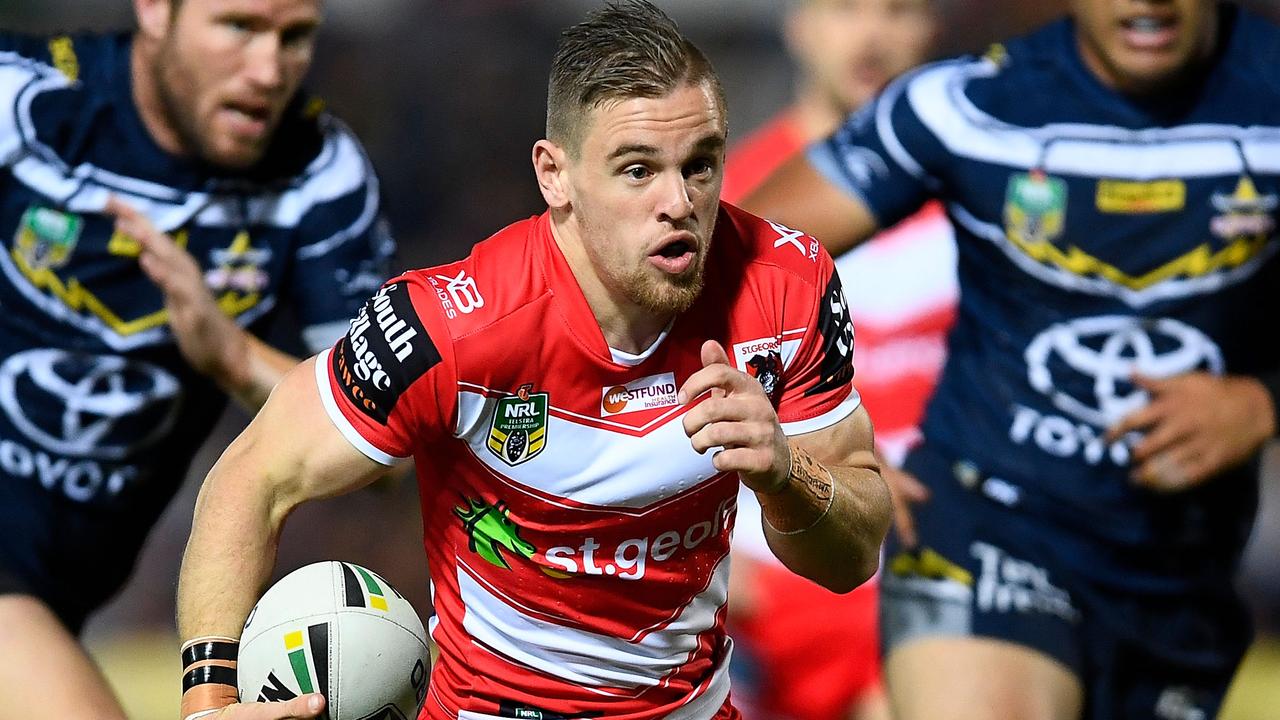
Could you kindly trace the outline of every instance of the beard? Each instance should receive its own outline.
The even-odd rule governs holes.
[[[606,240],[612,233],[605,225],[595,222],[594,214],[579,208],[584,239],[584,249],[604,284],[621,297],[641,308],[658,316],[677,315],[689,310],[699,297],[704,287],[704,270],[714,228],[714,218],[689,268],[679,275],[670,275],[651,267],[643,257],[635,264],[627,264],[624,253],[605,251],[610,245]]]
[[[627,299],[638,306],[657,315],[678,315],[690,309],[700,295],[704,285],[704,264],[705,252],[700,252],[687,272],[677,276],[665,275],[656,278],[644,267],[637,268],[620,278],[620,288]]]
[[[156,57],[152,75],[155,79],[156,93],[167,124],[176,134],[187,153],[212,165],[232,170],[245,170],[257,163],[265,152],[265,147],[244,155],[231,155],[219,152],[210,135],[212,131],[202,128],[195,100],[190,91],[194,84],[174,41],[170,36]]]

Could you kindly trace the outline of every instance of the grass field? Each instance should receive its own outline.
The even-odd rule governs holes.
[[[141,634],[137,635],[101,638],[91,642],[91,650],[124,701],[128,716],[134,720],[174,720],[178,714],[180,676],[177,639],[167,634]],[[1250,653],[1235,682],[1219,720],[1276,720],[1280,715],[1280,637],[1259,641]]]

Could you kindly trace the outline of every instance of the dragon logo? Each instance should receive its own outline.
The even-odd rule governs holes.
[[[468,547],[488,562],[503,569],[512,569],[503,553],[504,548],[508,554],[531,560],[537,549],[533,544],[520,537],[520,527],[509,518],[509,507],[501,500],[493,506],[474,499],[467,498],[468,507],[454,507],[454,514],[460,518],[469,537]]]

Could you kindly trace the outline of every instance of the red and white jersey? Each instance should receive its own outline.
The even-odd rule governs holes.
[[[348,335],[319,359],[317,379],[328,415],[357,449],[383,464],[413,456],[419,473],[427,557],[434,583],[433,637],[440,647],[423,718],[591,717],[700,719],[737,717],[727,703],[730,642],[724,631],[730,533],[734,522],[738,477],[714,470],[711,453],[696,454],[683,430],[676,390],[700,367],[700,347],[707,338],[720,341],[737,367],[757,378],[774,401],[785,432],[794,435],[825,428],[848,416],[860,403],[852,384],[852,327],[834,264],[817,241],[724,204],[713,236],[703,295],[644,354],[632,355],[610,349],[551,233],[548,215],[517,222],[480,244],[461,262],[407,273],[385,285],[352,322]]]

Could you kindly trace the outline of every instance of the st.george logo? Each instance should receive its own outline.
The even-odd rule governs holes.
[[[515,466],[532,459],[542,452],[546,445],[548,417],[548,393],[531,393],[532,385],[527,383],[519,389],[516,396],[499,399],[496,404],[486,445],[490,452],[508,465]]]

